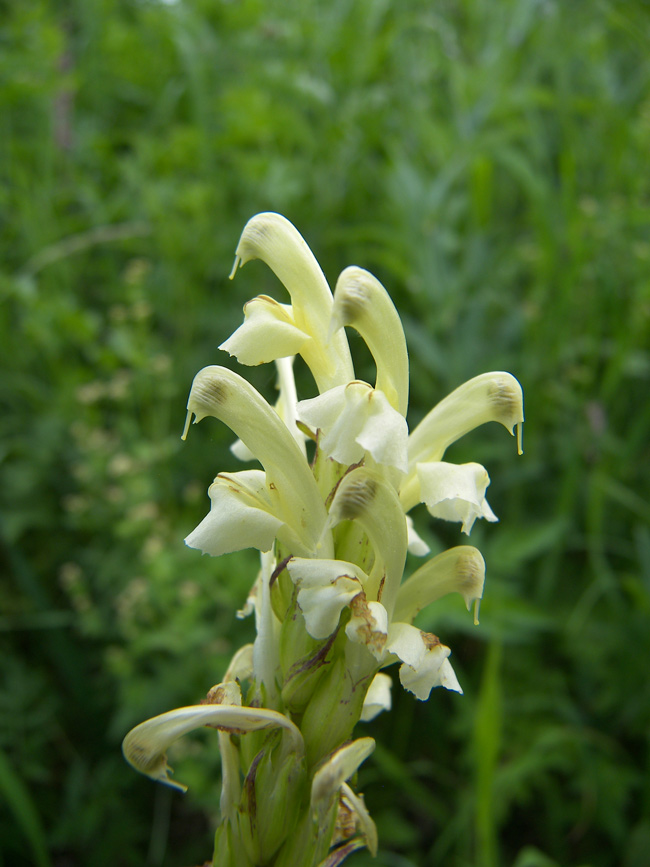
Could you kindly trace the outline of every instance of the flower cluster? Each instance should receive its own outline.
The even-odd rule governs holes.
[[[341,273],[333,295],[313,254],[294,226],[279,214],[262,213],[248,221],[238,245],[232,278],[240,265],[257,258],[267,263],[289,292],[290,305],[262,295],[246,303],[244,324],[220,346],[244,365],[277,363],[279,400],[274,408],[243,378],[225,367],[209,366],[197,373],[190,391],[184,439],[192,422],[211,416],[227,424],[238,438],[232,450],[242,460],[257,460],[262,468],[220,473],[209,488],[211,509],[185,543],[215,557],[251,546],[261,551],[261,568],[243,613],[255,611],[256,641],[237,652],[222,683],[212,688],[202,704],[165,713],[134,728],[124,740],[124,756],[141,772],[181,789],[167,774],[166,750],[176,738],[203,725],[218,729],[223,769],[220,824],[215,843],[215,865],[295,867],[336,864],[361,845],[376,852],[376,830],[362,799],[347,782],[375,746],[370,737],[351,740],[355,724],[390,707],[390,677],[382,670],[398,662],[400,684],[424,701],[436,685],[461,692],[446,645],[412,624],[419,611],[448,593],[459,593],[477,618],[486,568],[479,550],[465,544],[431,558],[405,580],[406,551],[425,557],[430,551],[416,533],[407,513],[422,501],[432,516],[459,523],[468,535],[476,519],[497,520],[485,498],[489,475],[479,463],[456,464],[443,460],[448,446],[476,426],[495,420],[514,433],[521,453],[522,391],[516,379],[507,372],[485,373],[463,384],[433,408],[410,434],[406,419],[409,381],[406,343],[399,316],[384,286],[366,270],[351,266]],[[374,386],[355,378],[344,327],[353,327],[367,344],[377,367]],[[298,402],[292,370],[294,355],[303,357],[318,387],[319,396]]]

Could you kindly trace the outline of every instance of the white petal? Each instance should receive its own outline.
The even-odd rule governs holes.
[[[219,348],[226,351],[243,365],[257,365],[299,353],[310,336],[296,326],[293,321],[291,306],[282,304],[267,296],[260,296],[246,303],[244,309],[245,321]]]
[[[463,692],[447,658],[450,652],[444,645],[438,645],[427,652],[419,667],[415,669],[405,664],[400,667],[400,681],[405,688],[414,694],[418,699],[423,701],[428,699],[432,688],[442,686],[453,691]]]
[[[396,467],[399,471],[406,472],[408,467],[408,428],[405,418],[391,406],[383,392],[373,388],[367,404],[367,419],[357,440],[372,457],[378,463]]]
[[[407,469],[408,428],[404,417],[392,407],[383,393],[360,381],[354,381],[328,391],[316,398],[299,402],[297,412],[298,418],[313,429],[321,431],[320,445],[327,454],[340,463],[349,465],[360,461],[368,451],[376,462],[395,467],[403,472]]]
[[[304,587],[311,587],[324,586],[342,577],[348,577],[352,579],[357,579],[362,585],[367,579],[367,574],[356,564],[340,560],[316,559],[293,557],[287,564],[287,568],[294,583]]]
[[[214,556],[253,547],[267,552],[273,545],[277,533],[283,522],[273,514],[266,494],[265,474],[257,469],[233,474],[220,474],[210,488],[211,510],[199,525],[184,539],[187,545]]]
[[[420,488],[421,499],[426,505],[429,512],[435,517],[462,523],[462,531],[469,534],[476,518],[484,518],[492,522],[498,520],[485,500],[485,491],[490,482],[488,474],[484,467],[476,463],[468,463],[460,465],[440,461],[438,462],[418,463],[416,467]]]
[[[297,600],[300,608],[305,618],[305,623],[308,633],[316,639],[322,639],[328,637],[336,629],[342,611],[361,590],[359,583],[355,580],[341,577],[333,583],[322,587],[314,587],[299,590]]]
[[[366,722],[371,720],[384,710],[390,710],[392,705],[391,694],[392,680],[390,676],[380,671],[374,678],[369,688],[364,701],[361,717],[361,721]]]
[[[415,669],[419,667],[426,652],[426,647],[423,640],[423,633],[418,628],[404,622],[394,622],[390,624],[385,650],[385,654],[394,654],[403,662]]]
[[[357,596],[363,592],[362,579],[367,581],[367,577],[358,566],[344,561],[292,558],[287,565],[290,576],[299,589],[298,596],[298,604],[304,616],[307,631],[313,638],[322,639],[331,635],[338,625],[341,612]]]
[[[258,601],[261,597],[261,583],[262,579],[259,573],[257,578],[250,590],[244,605],[241,609],[237,610],[235,616],[239,619],[244,619],[254,613],[258,604]]]
[[[451,691],[455,691],[461,694],[464,693],[462,689],[455,673],[448,659],[445,659],[441,667],[440,674],[440,685]]]
[[[255,456],[247,446],[238,438],[230,447],[230,450],[235,457],[244,462],[255,460]]]
[[[426,556],[430,551],[429,547],[415,530],[413,521],[407,514],[406,519],[408,539],[408,551],[415,556]]]
[[[360,433],[365,419],[353,409],[346,397],[348,386],[342,385],[329,390],[316,398],[300,401],[297,407],[297,418],[315,431],[320,429],[321,433],[319,444],[325,453],[340,463],[348,465],[359,462],[363,457],[363,449],[356,440]]]
[[[427,700],[433,687],[442,686],[452,690],[462,692],[451,666],[447,661],[451,649],[441,644],[436,636],[423,632],[410,624],[393,622],[390,626],[384,655],[394,654],[404,663],[400,668],[399,676],[403,686],[415,694],[418,699]]]

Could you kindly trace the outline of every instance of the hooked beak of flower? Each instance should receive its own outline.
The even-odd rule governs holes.
[[[137,770],[154,779],[185,792],[187,787],[170,779],[168,775],[171,770],[167,764],[166,751],[178,738],[198,728],[209,726],[221,731],[240,732],[249,732],[278,727],[287,732],[293,749],[300,755],[304,754],[303,738],[298,728],[284,715],[268,709],[242,707],[238,684],[230,682],[218,685],[224,690],[221,702],[180,708],[160,715],[138,725],[128,733],[123,742],[123,753],[128,762]]]
[[[202,369],[195,377],[189,397],[187,418],[183,438],[187,433],[192,415],[199,421],[207,416],[213,416],[227,424],[265,468],[266,497],[262,497],[258,481],[254,484],[250,476],[236,489],[231,485],[231,493],[237,497],[244,493],[249,497],[241,506],[242,515],[247,507],[252,540],[261,534],[266,543],[272,522],[250,511],[251,507],[268,515],[266,504],[270,502],[272,516],[281,524],[285,524],[300,541],[304,551],[330,550],[331,541],[326,528],[327,514],[318,487],[302,452],[291,434],[276,412],[246,380],[226,368],[214,366]],[[204,536],[205,526],[200,535]]]
[[[247,318],[239,330],[222,346],[244,364],[256,364],[299,352],[308,364],[321,392],[354,379],[348,344],[343,333],[330,337],[328,330],[333,304],[332,295],[321,268],[301,235],[287,219],[276,213],[261,213],[252,218],[245,227],[237,247],[231,280],[240,266],[253,259],[262,259],[282,282],[291,296],[291,305],[280,305],[261,295],[247,311]],[[268,325],[261,341],[259,327],[262,323]]]

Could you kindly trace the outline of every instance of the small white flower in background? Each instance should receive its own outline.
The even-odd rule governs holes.
[[[344,269],[333,293],[304,239],[283,216],[267,213],[251,218],[240,238],[232,278],[240,265],[258,257],[270,267],[288,291],[290,304],[262,295],[246,303],[244,324],[220,346],[246,365],[276,362],[279,396],[274,408],[241,376],[221,366],[206,367],[193,379],[183,439],[191,423],[211,415],[229,426],[237,437],[233,450],[238,459],[258,461],[262,467],[218,474],[209,490],[211,509],[185,542],[212,557],[253,546],[261,552],[261,568],[239,616],[255,612],[256,640],[236,653],[222,683],[211,689],[202,704],[167,712],[134,728],[124,740],[124,755],[138,771],[181,789],[169,776],[165,751],[179,737],[203,725],[217,730],[222,759],[221,823],[215,838],[214,867],[312,867],[337,863],[361,846],[377,851],[377,832],[361,796],[347,782],[375,747],[372,738],[351,739],[355,725],[391,708],[391,677],[382,670],[398,662],[400,683],[422,701],[437,686],[463,692],[451,665],[449,647],[413,623],[419,612],[446,594],[459,593],[477,624],[486,566],[478,549],[462,544],[427,560],[405,579],[407,550],[422,558],[431,553],[407,513],[422,501],[433,518],[456,522],[467,535],[477,519],[497,520],[486,500],[489,474],[479,463],[454,464],[443,459],[448,447],[467,432],[489,421],[498,421],[514,434],[521,454],[522,390],[514,376],[504,372],[481,374],[456,389],[433,408],[410,434],[406,420],[409,388],[407,348],[399,316],[385,288],[372,274],[355,266]],[[369,348],[378,370],[374,385],[356,379],[344,327],[354,327]],[[320,395],[299,402],[291,365],[299,353],[313,374]],[[315,454],[309,463],[304,435],[314,439]]]

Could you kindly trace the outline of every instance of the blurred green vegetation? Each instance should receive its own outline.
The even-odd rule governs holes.
[[[220,678],[231,652],[251,636],[252,624],[235,618],[257,569],[251,551],[212,561],[184,548],[181,540],[207,510],[206,486],[219,469],[235,468],[227,429],[207,421],[180,444],[186,396],[194,372],[207,363],[227,363],[216,347],[240,323],[242,302],[264,292],[282,297],[272,273],[255,262],[227,283],[238,235],[249,217],[262,210],[280,210],[303,232],[332,283],[347,264],[366,266],[386,284],[403,316],[412,359],[411,422],[463,380],[489,369],[508,369],[521,379],[526,397],[525,457],[502,430],[479,429],[454,447],[452,459],[482,461],[491,474],[490,502],[502,523],[475,527],[472,537],[489,564],[479,629],[455,598],[421,614],[422,622],[449,643],[465,697],[437,691],[426,705],[394,688],[394,709],[365,728],[379,741],[359,780],[380,832],[379,866],[416,867],[645,867],[650,849],[650,680],[650,401],[650,10],[644,0],[406,0],[290,0],[278,5],[255,0],[24,0],[0,3],[0,280],[2,580],[0,606],[0,862],[9,865],[188,867],[209,857],[218,801],[219,761],[216,738],[179,742],[171,761],[192,788],[185,798],[139,777],[122,762],[119,742],[129,727],[149,716],[198,699]],[[462,541],[456,527],[437,524],[423,512],[415,515],[433,549]],[[254,384],[272,398],[273,370],[252,370]],[[367,354],[359,353],[358,374],[371,377]],[[304,397],[314,389],[301,370]],[[361,853],[350,864],[372,863]]]

